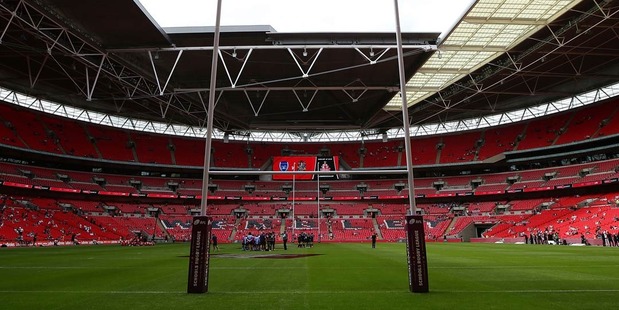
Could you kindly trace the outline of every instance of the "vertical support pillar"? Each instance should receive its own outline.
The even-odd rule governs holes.
[[[209,98],[207,116],[207,133],[205,147],[202,186],[201,191],[202,195],[201,200],[201,215],[194,217],[192,228],[188,285],[187,293],[204,293],[208,292],[208,281],[210,250],[211,219],[206,216],[211,152],[211,143],[214,119],[215,97],[219,44],[220,30],[221,8],[222,0],[217,0],[216,20],[211,67]]]
[[[296,231],[295,230],[296,225],[295,214],[295,190],[296,192],[295,183],[295,178],[296,174],[293,174],[292,196],[292,233],[291,237],[295,236]]]
[[[425,251],[425,236],[422,216],[417,216],[416,211],[415,198],[412,157],[412,152],[410,134],[405,75],[400,24],[398,4],[398,0],[394,0],[396,27],[396,34],[400,88],[400,92],[402,104],[402,112],[403,126],[405,137],[405,145],[407,160],[407,172],[409,203],[409,214],[407,217],[407,257],[409,269],[409,280],[411,292],[418,293],[427,293],[429,290],[427,279],[427,259]]]
[[[320,192],[320,174],[316,174],[317,180],[317,217],[318,233],[315,237],[318,242],[321,242],[321,238],[320,236],[321,232],[320,225],[320,197],[321,199]],[[317,168],[316,170],[320,171],[319,166],[318,168],[319,163],[317,163]]]

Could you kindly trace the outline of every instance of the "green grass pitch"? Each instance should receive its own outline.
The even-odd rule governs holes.
[[[210,288],[207,294],[186,294],[189,244],[160,245],[147,247],[91,246],[0,249],[0,309],[150,309],[437,309],[615,309],[619,304],[619,248],[455,243],[427,244],[429,271],[430,294],[412,294],[408,290],[405,244],[379,244],[372,250],[369,244],[318,244],[309,250],[291,247],[285,252],[280,248],[274,252],[242,252],[237,245],[220,245],[221,250],[211,257]],[[284,254],[320,254],[315,256],[289,259],[255,258],[251,255]]]

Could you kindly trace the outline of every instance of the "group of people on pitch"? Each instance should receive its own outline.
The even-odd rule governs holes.
[[[275,245],[276,233],[272,232],[262,232],[259,234],[254,235],[249,231],[242,239],[242,247],[243,251],[272,251],[275,249]]]
[[[302,248],[308,247],[309,248],[313,247],[314,239],[314,235],[313,233],[309,233],[301,232],[297,237],[297,247]]]

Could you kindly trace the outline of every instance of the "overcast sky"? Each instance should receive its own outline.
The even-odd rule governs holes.
[[[222,8],[221,25],[269,25],[279,32],[395,32],[394,0],[235,0],[222,0]],[[399,0],[399,6],[402,32],[446,32],[457,22],[465,11],[470,7],[474,0]],[[199,26],[214,26],[217,0],[139,0],[161,27]]]

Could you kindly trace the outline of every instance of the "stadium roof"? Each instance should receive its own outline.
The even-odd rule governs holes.
[[[58,0],[4,1],[0,4],[1,43],[0,48],[0,86],[37,98],[111,115],[177,125],[204,127],[214,29],[203,27],[161,29],[135,0],[81,1]],[[565,98],[618,82],[619,50],[617,4],[611,1],[549,1],[478,0],[442,42],[439,33],[403,33],[410,116],[414,125],[424,126],[505,113]],[[326,130],[342,131],[351,130],[379,133],[402,125],[400,110],[391,107],[399,99],[395,37],[394,33],[279,33],[269,26],[222,27],[215,126],[220,132],[241,136],[251,132],[275,130],[304,135]]]
[[[492,113],[499,113],[570,97],[582,92],[618,82],[619,62],[619,40],[608,39],[617,36],[619,16],[617,4],[610,1],[572,1],[560,0],[538,1],[480,0],[470,10],[444,41],[440,43],[438,51],[420,69],[407,84],[412,93],[408,96],[414,123],[441,122],[476,117]]]

